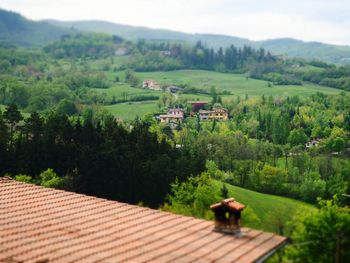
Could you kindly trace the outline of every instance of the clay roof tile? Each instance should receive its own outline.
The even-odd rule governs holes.
[[[252,262],[262,257],[285,242],[286,238],[269,233],[243,228],[241,237],[223,234],[213,231],[213,222],[169,213],[89,196],[59,190],[51,189],[15,181],[8,177],[1,177],[0,185],[0,262],[97,262],[118,262],[131,261],[168,262],[191,261],[198,262],[227,261]],[[223,200],[224,204],[237,208],[244,206],[233,200]]]

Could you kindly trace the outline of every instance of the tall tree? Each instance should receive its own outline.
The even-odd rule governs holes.
[[[16,126],[23,118],[16,104],[10,104],[6,109],[3,115],[4,120],[7,122],[10,127],[10,144],[12,144],[13,136],[15,129]]]

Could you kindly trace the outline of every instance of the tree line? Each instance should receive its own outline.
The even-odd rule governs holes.
[[[152,207],[156,207],[163,202],[171,183],[177,178],[182,181],[188,176],[198,174],[204,167],[204,161],[199,158],[189,151],[175,149],[164,140],[159,140],[156,134],[149,131],[149,124],[140,120],[136,120],[128,127],[116,122],[112,116],[108,115],[98,120],[75,118],[71,119],[64,115],[54,112],[44,117],[35,112],[28,117],[24,119],[15,105],[10,105],[0,116],[0,175],[10,174],[14,176],[19,174],[32,176],[33,180],[38,180],[40,174],[50,168],[63,180],[61,185],[65,189],[96,196],[135,204],[141,202]]]

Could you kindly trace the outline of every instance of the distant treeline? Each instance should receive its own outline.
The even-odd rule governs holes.
[[[308,61],[293,59],[283,59],[273,55],[268,51],[262,48],[257,49],[247,46],[242,48],[238,48],[232,45],[226,49],[220,48],[217,50],[208,47],[201,42],[193,46],[178,44],[147,42],[139,39],[134,49],[130,60],[123,66],[137,71],[175,70],[178,69],[197,69],[210,70],[227,73],[246,73],[249,77],[266,80],[273,85],[302,85],[302,81],[308,81],[317,84],[346,90],[350,90],[350,67],[337,67],[318,60]],[[300,71],[293,69],[299,66],[309,66],[311,70]],[[316,68],[313,71],[312,67]]]
[[[243,71],[249,65],[253,63],[266,63],[275,61],[277,59],[262,48],[257,50],[251,47],[245,46],[242,48],[238,48],[232,45],[225,49],[221,48],[217,50],[208,47],[199,41],[195,46],[187,46],[182,44],[156,43],[150,43],[141,40],[136,43],[137,51],[138,51],[128,65],[132,68],[137,71],[169,70],[182,68],[193,69],[215,70],[223,72],[232,72]]]
[[[131,56],[130,60],[123,65],[124,68],[130,68],[136,71],[148,71],[186,69],[197,69],[212,70],[222,72],[244,73],[253,78],[266,80],[273,85],[302,85],[302,81],[308,81],[317,84],[346,90],[350,90],[350,67],[339,67],[320,61],[315,60],[309,61],[302,61],[295,59],[283,59],[273,55],[268,51],[262,48],[257,49],[247,46],[242,48],[238,48],[232,45],[224,49],[219,47],[218,51],[208,47],[200,41],[196,44],[192,46],[179,43],[155,42],[140,40],[135,43],[127,42],[119,37],[100,34],[80,34],[72,36],[68,35],[64,37],[59,41],[45,47],[44,50],[56,58],[76,58],[89,57],[94,58],[110,56],[115,52],[116,45],[121,45],[126,48]],[[305,71],[294,70],[292,67],[299,64],[312,66],[316,68]]]
[[[58,59],[63,58],[81,58],[85,57],[96,58],[114,55],[115,49],[114,44],[119,43],[119,39],[113,38],[113,36],[108,35],[104,34],[90,33],[84,33],[86,34],[66,35],[62,36],[60,41],[57,41],[44,47],[44,51]]]

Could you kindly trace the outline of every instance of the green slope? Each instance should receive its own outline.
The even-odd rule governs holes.
[[[133,120],[137,117],[143,117],[145,114],[150,113],[154,113],[158,111],[158,108],[155,101],[144,101],[140,102],[133,102],[123,103],[102,107],[112,113],[113,115],[124,120]]]
[[[305,42],[298,40],[286,38],[284,39],[278,39],[262,41],[256,43],[267,50],[271,50],[276,54],[286,55],[290,57],[299,57],[307,59],[316,59],[321,60],[332,63],[346,65],[350,65],[350,46],[343,46],[333,45],[317,42]]]
[[[251,208],[260,220],[258,223],[248,224],[248,226],[253,227],[259,228],[268,231],[278,232],[278,227],[276,221],[281,220],[281,223],[284,225],[289,221],[293,220],[293,217],[300,213],[302,214],[315,211],[317,209],[315,207],[309,204],[303,202],[288,198],[272,195],[264,194],[256,192],[235,186],[227,184],[226,185],[229,191],[229,196]],[[215,191],[219,192],[221,187],[222,187],[222,183],[214,180],[213,183],[214,183]],[[285,225],[285,229],[288,227]]]
[[[297,95],[301,97],[306,97],[319,92],[331,95],[339,94],[342,90],[306,83],[301,86],[280,86],[268,87],[267,82],[262,80],[247,79],[244,74],[237,74],[221,73],[212,71],[198,70],[176,70],[178,71],[158,72],[135,72],[136,76],[141,80],[148,79],[153,79],[162,84],[175,85],[187,84],[192,87],[209,90],[212,86],[216,87],[219,91],[225,90],[230,91],[232,95],[226,95],[222,97],[226,101],[239,97],[243,99],[247,93],[250,98],[263,95],[268,96],[293,96]],[[159,111],[156,100],[143,103],[119,104],[104,107],[116,116],[125,120],[134,119],[137,115],[142,117],[144,113],[155,113]],[[130,87],[130,85],[125,83],[116,83],[111,88],[105,89],[94,89],[97,93],[104,94],[111,99],[113,96],[117,99],[122,99],[123,95],[127,94],[128,98],[139,95],[149,95],[162,96],[162,92]],[[203,94],[181,94],[189,100],[206,100],[211,101],[211,96]],[[107,73],[108,77],[112,80],[117,76],[122,80],[124,77],[124,71]]]
[[[303,96],[308,96],[314,94],[319,91],[328,94],[338,94],[342,90],[306,83],[301,86],[278,86],[268,87],[267,82],[262,80],[251,79],[247,79],[244,74],[221,73],[212,71],[198,70],[177,70],[179,71],[157,72],[137,72],[136,75],[141,79],[153,79],[162,84],[175,84],[179,85],[183,84],[187,84],[195,87],[209,90],[213,86],[220,90],[225,90],[229,91],[234,95],[245,96],[246,93],[250,96],[259,96],[263,95],[267,96],[271,95],[276,96],[292,96],[296,95]]]

